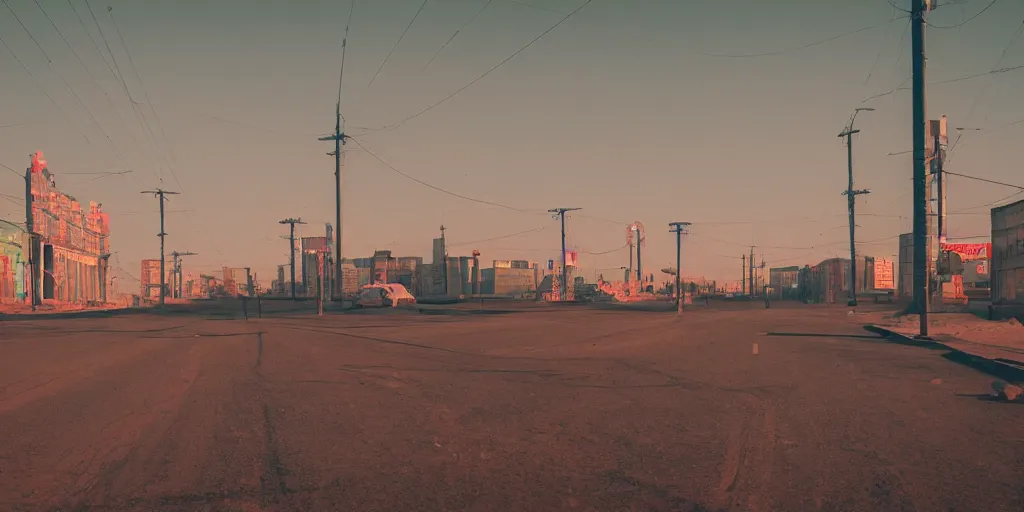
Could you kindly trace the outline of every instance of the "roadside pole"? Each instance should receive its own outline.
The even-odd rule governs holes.
[[[675,286],[675,290],[677,311],[677,315],[681,315],[683,310],[683,294],[681,284],[681,238],[683,234],[688,234],[687,229],[691,223],[687,222],[671,222],[669,224],[671,233],[675,233],[677,240],[677,248]]]

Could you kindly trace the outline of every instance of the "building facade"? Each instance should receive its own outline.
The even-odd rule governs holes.
[[[536,291],[538,285],[536,281],[538,274],[534,268],[495,267],[481,270],[480,293],[487,294],[520,298],[533,295]]]
[[[799,266],[787,266],[789,267],[769,268],[769,285],[771,289],[771,295],[773,298],[786,300],[799,298],[798,279],[800,268]]]
[[[990,271],[991,296],[993,303],[1024,305],[1024,201],[1017,202],[990,210],[991,211],[992,249]]]
[[[158,299],[160,295],[160,259],[146,259],[141,261],[141,272],[140,276],[141,286],[140,295],[145,298]],[[166,297],[170,297],[170,286],[172,282],[172,266],[169,261],[165,266],[164,292]]]
[[[0,220],[0,303],[11,302],[20,303],[26,301],[26,278],[28,270],[27,260],[28,256],[27,249],[28,236],[24,228],[11,222]]]
[[[110,232],[109,216],[103,212],[100,203],[90,202],[87,211],[83,210],[77,199],[59,190],[41,151],[32,155],[31,165],[25,174],[29,184],[26,205],[26,230],[29,235],[30,292],[36,302],[75,303],[106,302]]]

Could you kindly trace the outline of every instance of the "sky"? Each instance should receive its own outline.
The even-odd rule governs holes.
[[[815,263],[830,256],[848,256],[846,149],[838,135],[857,106],[877,109],[858,114],[853,148],[856,186],[872,192],[858,197],[857,236],[860,254],[895,258],[898,234],[911,230],[911,114],[908,0],[735,0],[425,0],[355,0],[348,39],[341,104],[347,135],[343,192],[344,256],[369,257],[376,248],[430,259],[431,240],[444,224],[452,256],[481,250],[481,259],[559,259],[559,226],[546,209],[577,206],[567,217],[567,245],[578,252],[587,277],[627,265],[626,226],[635,220],[645,225],[644,267],[654,272],[675,263],[675,243],[668,222],[693,222],[683,243],[682,274],[720,280],[739,280],[741,255],[753,249],[768,267]],[[351,4],[345,1],[193,0],[164,1],[4,0],[0,21],[0,54],[0,163],[22,173],[33,151],[43,151],[60,188],[84,201],[99,201],[111,216],[113,263],[128,280],[139,275],[140,259],[159,257],[158,200],[140,192],[158,187],[179,192],[167,204],[167,250],[197,252],[185,260],[185,272],[214,272],[222,266],[251,267],[267,285],[287,258],[285,217],[302,217],[301,235],[320,236],[334,215],[333,143],[316,139],[333,131],[344,31]],[[948,115],[953,147],[946,170],[1023,185],[1015,146],[1024,131],[1024,68],[1024,3],[1010,0],[947,1],[928,15],[928,118]],[[1024,197],[1012,188],[949,177],[949,237],[982,237],[989,232],[988,207]],[[19,176],[0,166],[0,193],[19,195],[24,191]],[[0,195],[0,218],[22,222],[24,207]],[[507,206],[488,206],[456,195]]]

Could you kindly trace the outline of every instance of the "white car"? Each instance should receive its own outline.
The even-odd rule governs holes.
[[[403,305],[416,304],[415,298],[407,291],[403,285],[396,283],[390,283],[388,284],[376,284],[364,286],[360,292],[355,303],[361,307],[396,307]]]

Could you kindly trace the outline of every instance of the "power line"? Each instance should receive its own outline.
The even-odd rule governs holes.
[[[79,22],[80,25],[89,38],[104,64],[108,70],[115,79],[115,82],[118,81],[116,74],[114,73],[114,69],[108,61],[105,54],[100,50],[99,45],[88,28],[87,28],[83,19],[70,0],[67,0],[68,5],[74,13]],[[98,24],[96,28],[99,28]]]
[[[24,201],[17,196],[3,193],[0,193],[0,197],[20,206],[24,206]]]
[[[1024,64],[1007,67],[992,69],[988,71],[958,77],[954,78],[928,82],[928,85],[940,85],[952,83],[993,75],[1024,69]],[[871,100],[889,95],[899,91],[910,90],[910,88],[904,86],[911,79],[908,77],[896,87],[888,91],[870,96],[864,99],[861,103],[865,103]]]
[[[994,206],[1007,200],[1011,199],[1020,195],[1024,193],[1024,191],[1020,191],[1013,194],[1007,196],[988,203],[960,209],[953,212],[948,212],[947,215],[956,214],[964,214],[972,210]]]
[[[873,72],[879,61],[881,56],[887,46],[889,30],[888,31],[888,26],[884,34],[883,41],[869,70],[864,81],[863,85],[867,86],[873,74]],[[897,12],[900,10],[897,7],[893,6],[893,13],[890,22],[898,18]]]
[[[623,245],[606,251],[597,252],[579,251],[585,254],[595,256],[599,256],[608,254],[616,252],[628,247],[628,243]]]
[[[421,69],[421,72],[425,70],[447,47],[461,31],[469,27],[479,16],[494,0],[487,0],[484,4],[465,25],[455,31],[450,37],[435,53]]]
[[[113,8],[108,6],[107,9],[109,17],[129,61],[129,65],[135,76],[141,90],[146,103],[150,104],[150,100],[143,82],[129,50],[120,31],[113,14]],[[173,155],[170,150],[170,145],[163,129],[158,115],[153,107],[149,105],[151,111],[156,125],[164,144],[166,153],[165,160],[172,177],[177,185],[179,190],[183,193],[185,192],[169,160],[173,160]]]
[[[475,244],[479,244],[494,241],[515,237],[544,230],[548,226],[542,226],[540,227],[534,228],[496,237],[452,244],[448,244],[449,247],[455,247]]]
[[[24,178],[24,175],[13,168],[6,165],[7,164],[0,163],[0,167],[3,167],[11,172],[20,178]]]
[[[123,91],[127,97],[133,113],[144,137],[148,137],[148,141],[152,147],[157,165],[169,166],[166,160],[160,152],[157,141],[152,129],[145,118],[131,94],[130,90],[127,85],[116,58],[91,5],[89,0],[84,0],[106,50],[110,55],[113,66],[112,73],[115,79],[121,86]],[[162,178],[153,171],[159,182],[162,183]]]
[[[972,21],[984,13],[995,4],[999,0],[993,0],[978,12],[969,18],[966,19],[957,24],[953,25],[946,26],[936,25],[929,22],[925,22],[929,27],[939,29],[948,29],[957,28],[962,26]]]
[[[769,56],[779,55],[809,48],[833,41],[841,38],[860,33],[887,25],[891,23],[897,19],[906,18],[906,16],[899,16],[883,22],[840,34],[792,48],[768,52],[741,54],[725,54],[699,53],[699,55],[710,57],[733,58],[745,58]]]
[[[584,214],[580,214],[576,213],[570,217],[589,219],[604,222],[611,224],[620,225],[628,225],[631,223],[617,220],[610,219]]]
[[[908,13],[912,12],[907,10],[901,8],[894,3],[893,0],[886,0],[893,8],[899,11],[910,14]]]
[[[418,117],[436,108],[442,104],[453,98],[505,64],[524,51],[546,35],[560,26],[566,21],[592,2],[592,0],[585,0],[583,4],[563,17],[559,21],[503,60],[485,72],[440,100],[387,128],[393,130]]]
[[[1024,192],[1024,187],[1018,185],[1010,184],[993,180],[958,173],[945,170],[944,173],[950,175],[957,176],[974,180],[1018,189]]]
[[[0,42],[7,50],[21,67],[37,85],[40,92],[42,92],[74,129],[85,139],[87,143],[91,145],[91,141],[78,125],[74,122],[68,114],[54,99],[46,90],[41,80],[38,79],[17,55],[4,39],[0,35]],[[5,1],[5,6],[7,5]]]
[[[35,5],[51,25],[65,44],[71,51],[86,73],[96,86],[102,93],[110,106],[121,122],[124,123],[124,121],[109,95],[89,69],[77,51],[55,23],[51,16],[47,13],[38,0],[34,0]],[[100,129],[103,134],[108,140],[121,161],[126,165],[128,165],[123,156],[116,146],[111,138],[93,117],[93,121]],[[129,134],[141,149],[141,144],[134,138],[129,129]]]
[[[964,119],[964,122],[967,123],[973,115],[982,97],[986,94],[993,84],[995,80],[993,79],[988,81],[986,85],[981,92],[977,95],[972,103],[967,115]],[[996,61],[995,66],[997,67],[1001,64],[1009,50],[1013,47],[1024,32],[1024,21],[1020,26],[1007,46],[1002,51],[998,60]],[[963,133],[959,133],[952,146],[947,152],[946,162],[948,162],[962,137]]]
[[[403,31],[391,50],[383,60],[371,79],[367,85],[367,88],[371,86],[385,65],[399,45],[424,8],[428,0],[423,0],[423,1],[413,17]]]
[[[84,103],[80,97],[74,92],[70,85],[60,72],[54,67],[51,59],[48,54],[7,1],[3,0],[5,6],[42,54],[46,61],[47,65],[58,77],[62,83],[66,92],[85,113],[90,120],[100,131],[109,142],[115,154],[122,163],[126,166],[128,165],[121,153],[103,128],[98,122],[93,114]]]
[[[535,213],[528,210],[518,208],[499,203],[475,198],[456,193],[436,186],[414,177],[400,170],[380,157],[356,139],[349,138],[367,153],[382,164],[398,174],[410,180],[432,189],[454,197],[477,203],[498,207],[523,213]]]
[[[37,7],[72,52],[89,77],[103,94],[108,103],[122,124],[127,124],[105,89],[100,83],[98,79],[94,76],[77,51],[67,38],[57,26],[51,16],[47,13],[38,0],[34,0]],[[90,32],[86,29],[87,34],[100,55],[105,65],[110,69],[103,54],[99,50]],[[142,145],[130,130],[126,130],[139,149],[145,151]],[[84,23],[72,3],[68,0],[69,7],[73,10],[84,30],[85,28]]]
[[[355,5],[356,0],[350,0],[350,8],[345,27],[342,43],[342,53],[339,74],[338,95],[337,102],[340,112],[340,105],[342,97],[342,91],[345,62],[345,58],[347,51],[347,40]]]

